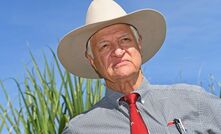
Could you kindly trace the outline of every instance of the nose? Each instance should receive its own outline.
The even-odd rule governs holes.
[[[115,49],[113,53],[114,56],[118,57],[122,57],[124,55],[125,51],[125,50],[119,47]]]

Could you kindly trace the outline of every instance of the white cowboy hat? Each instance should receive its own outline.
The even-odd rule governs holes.
[[[89,38],[97,31],[107,26],[117,23],[124,23],[132,25],[137,29],[142,37],[142,61],[143,63],[150,59],[160,48],[164,41],[166,33],[166,26],[164,17],[157,11],[151,9],[147,9],[141,10],[128,14],[115,2],[112,0],[93,0],[88,9],[86,20],[86,24],[83,26],[72,31],[64,36],[60,42],[57,51],[59,59],[65,68],[70,72],[78,76],[86,78],[100,78],[92,67],[87,60],[85,56],[86,44]]]

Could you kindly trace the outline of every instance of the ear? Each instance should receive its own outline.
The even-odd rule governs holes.
[[[142,37],[139,33],[138,46],[138,47],[141,52],[142,46]]]
[[[94,63],[94,58],[86,52],[85,53],[85,57],[86,57],[88,61],[95,70],[96,70],[96,67]]]

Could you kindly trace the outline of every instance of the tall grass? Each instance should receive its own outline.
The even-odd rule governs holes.
[[[215,75],[210,74],[209,76],[208,83],[209,81],[208,88],[209,92],[220,97],[221,99],[221,82],[216,80],[214,76]],[[200,85],[203,86],[203,84]]]
[[[98,101],[100,100],[104,93],[104,88],[102,85],[100,80],[95,80],[85,79],[71,75],[68,71],[62,71],[54,52],[51,50],[53,58],[55,65],[49,66],[46,56],[44,54],[44,69],[41,71],[39,66],[31,52],[30,53],[32,61],[33,67],[31,70],[26,67],[26,73],[27,75],[23,82],[19,82],[19,81],[13,78],[12,79],[16,84],[19,92],[19,96],[17,100],[18,103],[14,104],[10,99],[9,94],[4,86],[3,82],[0,81],[1,90],[3,91],[5,99],[7,100],[7,106],[0,105],[0,133],[3,132],[21,134],[19,133],[34,134],[50,134],[61,133],[64,127],[66,122],[71,118],[88,109]]]

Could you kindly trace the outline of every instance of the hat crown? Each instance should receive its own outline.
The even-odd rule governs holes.
[[[127,14],[121,6],[117,4],[114,0],[93,0],[88,9],[86,19],[86,25],[103,21],[105,21],[117,18],[123,16]]]

